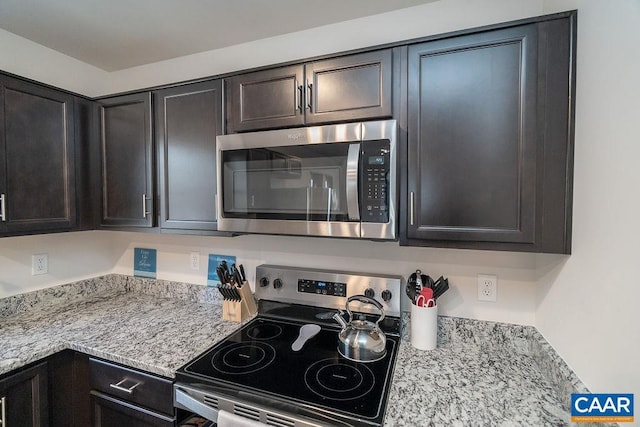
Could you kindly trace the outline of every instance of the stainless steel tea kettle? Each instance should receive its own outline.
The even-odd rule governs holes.
[[[384,311],[382,305],[377,301],[364,295],[355,295],[347,299],[345,306],[346,311],[349,315],[349,322],[347,323],[342,316],[342,312],[336,313],[333,317],[342,327],[339,336],[338,350],[341,355],[348,359],[359,362],[372,362],[382,359],[386,354],[386,337],[379,327],[379,322],[384,319]],[[364,316],[357,320],[353,320],[353,314],[349,308],[349,304],[353,301],[357,301],[375,306],[380,312],[380,316],[375,323],[364,319]]]

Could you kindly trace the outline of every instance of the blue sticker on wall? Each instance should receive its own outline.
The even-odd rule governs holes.
[[[207,285],[210,286],[217,287],[220,282],[220,280],[217,275],[216,268],[222,261],[226,261],[228,268],[228,272],[231,273],[230,271],[231,265],[236,262],[236,257],[234,256],[221,255],[209,254],[208,260],[208,264]]]
[[[157,266],[157,253],[156,249],[138,248],[134,248],[134,276],[150,278],[156,278]]]

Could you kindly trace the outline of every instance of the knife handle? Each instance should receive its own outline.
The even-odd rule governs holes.
[[[240,263],[239,267],[241,278],[243,283],[247,280],[246,277],[243,265],[241,264]]]

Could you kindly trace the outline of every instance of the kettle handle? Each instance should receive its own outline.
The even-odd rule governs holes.
[[[349,303],[352,301],[358,301],[366,304],[370,304],[376,307],[380,312],[380,316],[376,323],[377,324],[384,319],[385,316],[382,304],[376,300],[372,298],[368,297],[364,295],[355,295],[348,298],[345,305],[345,308],[349,315],[349,321],[352,322],[353,315],[349,307]]]

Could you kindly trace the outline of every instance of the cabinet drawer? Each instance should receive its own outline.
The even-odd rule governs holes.
[[[126,368],[96,359],[90,359],[90,378],[91,388],[109,395],[114,396],[132,403],[173,416],[172,382],[168,380],[138,371]]]
[[[175,423],[173,418],[166,417],[162,415],[136,406],[128,403],[97,392],[92,392],[91,396],[93,427],[173,427]]]

